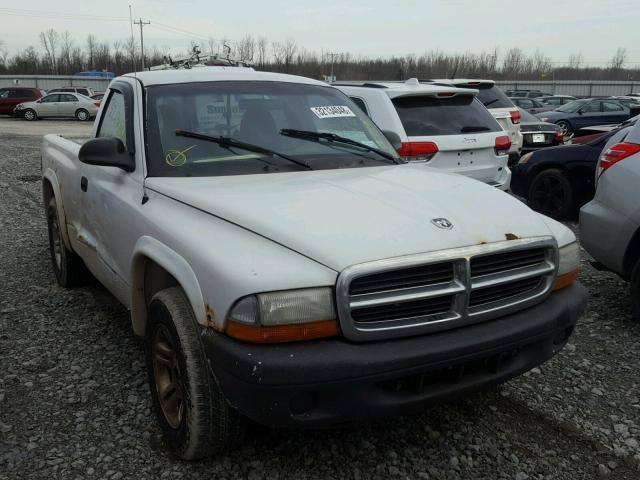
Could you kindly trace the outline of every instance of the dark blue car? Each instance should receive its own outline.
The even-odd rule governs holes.
[[[630,108],[635,105],[633,101],[628,100],[608,99],[581,99],[566,104],[554,110],[536,114],[536,117],[546,122],[554,123],[560,127],[564,135],[566,136],[577,130],[597,125],[617,124],[621,123],[630,118],[631,114]]]

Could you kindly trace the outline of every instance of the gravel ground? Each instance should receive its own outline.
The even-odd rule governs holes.
[[[477,394],[458,403],[443,406],[420,415],[337,430],[294,432],[252,427],[242,448],[226,456],[189,464],[171,458],[162,445],[159,429],[152,413],[141,344],[132,334],[127,311],[98,284],[66,291],[57,285],[51,272],[38,176],[40,136],[10,136],[0,123],[0,243],[6,250],[0,261],[0,479],[89,478],[289,479],[578,479],[587,478],[638,479],[640,475],[640,325],[630,322],[628,287],[614,275],[593,270],[584,259],[580,280],[591,290],[590,304],[567,348],[548,363],[490,393]]]

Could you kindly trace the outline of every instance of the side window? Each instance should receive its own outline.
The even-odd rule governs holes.
[[[608,102],[604,101],[606,102],[602,102],[603,111],[606,112],[623,111],[623,107],[618,104],[612,102]]]
[[[584,113],[589,113],[600,112],[600,103],[602,102],[596,101],[592,101],[583,106],[580,111]]]
[[[23,98],[27,96],[26,92],[25,92],[22,90],[10,90],[9,93],[9,98]]]
[[[551,98],[546,100],[549,105],[560,106],[562,103],[562,99],[560,98]]]
[[[356,97],[350,97],[353,102],[366,114],[369,115],[365,104],[363,99]]]
[[[77,89],[76,92],[77,93],[87,96],[91,96],[90,95],[87,89],[81,88],[82,89]]]
[[[59,100],[60,95],[56,94],[52,94],[54,95],[49,95],[43,98],[41,102],[43,103],[47,103],[58,102]]]
[[[534,106],[532,101],[528,99],[522,99],[521,101],[520,99],[519,106],[520,106],[525,109],[528,109],[533,107]]]
[[[77,102],[78,100],[75,96],[67,94],[64,94],[60,95],[60,101],[63,102]]]
[[[0,98],[8,98],[9,94],[9,90],[0,90]]]
[[[126,130],[126,119],[124,99],[123,95],[116,91],[112,91],[105,109],[102,114],[100,126],[96,137],[115,137],[121,139],[124,144],[127,145]]]

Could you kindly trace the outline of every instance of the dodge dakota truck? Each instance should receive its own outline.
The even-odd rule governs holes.
[[[313,428],[414,412],[480,389],[495,386],[544,362],[560,351],[570,337],[586,301],[585,290],[576,280],[580,255],[575,236],[567,227],[534,212],[513,197],[476,180],[401,161],[387,136],[339,90],[316,80],[235,67],[194,68],[127,74],[112,80],[97,117],[91,139],[84,142],[48,134],[42,144],[42,183],[53,270],[60,286],[79,285],[91,273],[130,310],[133,332],[145,339],[147,369],[152,399],[168,448],[184,459],[199,459],[239,444],[248,419],[269,426]]]

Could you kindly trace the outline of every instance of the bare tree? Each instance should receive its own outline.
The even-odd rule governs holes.
[[[87,35],[87,59],[88,63],[87,66],[89,70],[94,69],[94,60],[97,41],[96,37],[92,34]]]
[[[283,45],[284,63],[285,71],[289,73],[294,56],[298,48],[297,44],[294,39],[289,37]]]
[[[508,50],[503,61],[502,69],[503,73],[516,77],[525,70],[525,65],[526,59],[524,54],[520,48],[515,47]]]
[[[125,69],[128,71],[136,71],[136,60],[137,44],[134,37],[128,37],[123,43],[124,49],[127,55],[127,61]]]
[[[69,31],[65,30],[61,35],[60,40],[61,45],[60,47],[59,62],[61,69],[64,73],[69,74],[73,73],[72,65],[71,54],[73,47],[73,40]]]
[[[583,54],[579,52],[570,55],[568,61],[568,67],[574,69],[579,69],[581,68],[584,61]]]
[[[626,48],[619,47],[610,62],[610,68],[613,70],[621,70],[624,65],[626,61],[627,51],[626,53]]]
[[[7,63],[9,52],[9,51],[4,41],[0,40],[0,70],[4,71],[8,67]]]
[[[268,39],[263,36],[258,39],[257,42],[258,64],[260,68],[263,68],[266,62],[267,58]]]
[[[243,60],[252,61],[254,56],[255,52],[256,43],[254,39],[251,35],[246,35],[237,43],[239,57]]]
[[[54,29],[51,28],[39,34],[40,41],[45,51],[48,64],[50,65],[50,69],[51,73],[58,74],[57,57],[57,50],[59,35]]]

